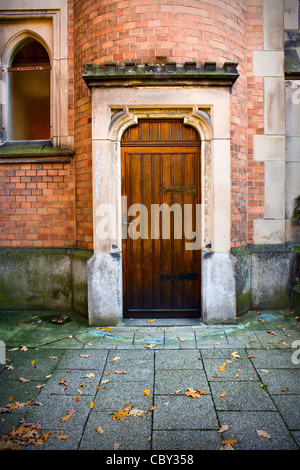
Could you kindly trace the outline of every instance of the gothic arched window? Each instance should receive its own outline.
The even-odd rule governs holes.
[[[21,42],[15,50],[11,58],[11,63],[8,69],[9,75],[9,141],[32,140],[50,140],[50,61],[49,56],[44,46],[35,39],[28,37]]]

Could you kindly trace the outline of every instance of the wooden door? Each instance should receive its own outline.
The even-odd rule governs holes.
[[[198,133],[178,120],[160,121],[140,121],[138,125],[131,127],[125,131],[122,140],[122,196],[127,196],[127,214],[123,216],[123,279],[124,317],[146,318],[183,317],[200,317],[200,250],[186,250],[186,242],[191,241],[190,236],[186,236],[184,204],[190,205],[192,220],[189,229],[196,230],[196,205],[201,204],[200,185],[200,139]],[[142,225],[136,224],[141,212],[132,212],[132,216],[128,215],[130,206],[141,203],[145,209],[142,236],[138,237]],[[161,207],[162,204],[167,204],[167,208],[173,207],[174,211],[166,212],[165,220],[160,212],[159,224],[153,229],[154,208]],[[169,215],[170,227],[166,223]]]

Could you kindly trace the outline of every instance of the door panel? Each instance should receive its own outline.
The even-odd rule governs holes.
[[[128,236],[123,241],[123,272],[124,316],[144,318],[151,317],[200,317],[200,254],[198,250],[188,251],[185,246],[186,240],[184,230],[184,204],[190,204],[192,208],[193,231],[195,230],[196,212],[196,205],[201,203],[200,186],[200,144],[199,137],[195,130],[178,121],[142,121],[139,125],[132,127],[125,132],[122,143],[122,195],[127,197],[127,212],[133,204],[142,204],[148,211],[145,225],[146,233],[142,237],[133,240],[132,235],[139,212],[127,216]],[[177,215],[171,211],[159,216],[159,225],[153,230],[154,218],[153,204],[160,206],[165,203],[167,209],[175,206]],[[135,230],[139,231],[141,227],[138,225]]]

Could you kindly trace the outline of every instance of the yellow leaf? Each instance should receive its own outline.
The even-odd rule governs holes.
[[[119,375],[122,374],[126,374],[128,373],[122,370],[116,370],[118,371],[114,371],[114,373]]]
[[[150,389],[144,389],[143,393],[141,394],[144,395],[149,396],[149,395],[151,391]]]
[[[34,360],[30,362],[30,365],[32,365],[37,361]]]
[[[224,392],[220,394],[220,397],[225,397],[226,393],[225,395],[225,392]]]
[[[99,434],[103,434],[104,432],[103,428],[101,427],[103,426],[100,426],[96,428],[96,430]]]
[[[236,444],[237,442],[237,441],[233,439],[229,439],[227,440],[221,441],[222,444]]]
[[[258,430],[256,431],[259,436],[264,437],[270,439],[272,439],[271,435],[269,434],[265,431],[261,430]]]
[[[147,320],[148,324],[149,323],[156,321],[156,319],[150,319],[152,320]]]
[[[197,393],[196,392],[196,391],[191,388],[186,389],[188,390],[185,394],[186,396],[191,397],[196,399],[197,398],[201,398],[201,394]]]
[[[117,361],[121,359],[119,356],[115,356],[112,360],[113,361]]]
[[[56,438],[60,440],[64,440],[69,438],[69,436],[67,435],[57,435]]]
[[[226,366],[226,362],[224,362],[222,366],[219,367],[219,371],[221,371],[221,372],[225,370]]]
[[[196,390],[202,395],[206,395],[206,392],[204,390],[198,389]]]
[[[95,403],[92,401],[91,400],[89,408],[92,409],[93,409]]]
[[[186,340],[182,338],[183,337],[178,336],[176,337],[182,342]]]
[[[228,425],[222,425],[220,429],[219,428],[218,433],[222,433],[228,430],[229,430],[230,426]]]
[[[118,411],[113,413],[112,419],[115,421],[116,419],[119,420],[123,421],[127,415],[128,417],[129,415],[129,413],[125,411],[122,409]]]
[[[79,397],[74,397],[73,400],[77,402],[78,402],[82,399]]]
[[[155,345],[157,344],[151,344],[147,346],[143,346],[146,348],[151,349],[157,346]]]

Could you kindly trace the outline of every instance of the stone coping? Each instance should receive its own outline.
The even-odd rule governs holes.
[[[50,141],[12,141],[10,142],[6,142],[0,145],[0,163],[49,163],[53,162],[58,163],[67,163],[72,162],[73,150],[67,148],[53,147]]]
[[[123,66],[118,66],[115,62],[110,62],[100,66],[95,63],[85,63],[83,78],[88,86],[106,87],[131,86],[149,86],[153,85],[166,86],[193,86],[201,84],[207,86],[232,86],[239,76],[237,69],[238,63],[234,62],[225,62],[223,67],[218,67],[215,61],[206,62],[201,66],[197,66],[196,62],[186,62],[182,65],[175,62],[167,62],[164,64],[157,64],[147,63],[140,66],[134,62],[128,62]]]

